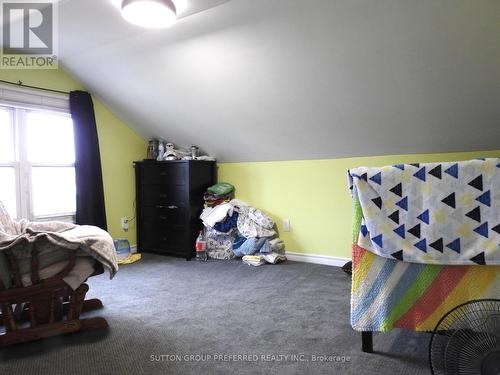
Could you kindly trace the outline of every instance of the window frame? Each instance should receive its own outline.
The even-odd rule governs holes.
[[[13,126],[14,154],[14,161],[8,162],[0,162],[0,167],[4,167],[13,168],[15,173],[16,193],[16,207],[18,219],[23,218],[40,221],[54,220],[74,222],[76,217],[76,212],[69,212],[54,214],[36,216],[34,212],[33,201],[33,193],[32,176],[33,168],[39,167],[64,168],[75,168],[75,162],[71,163],[33,163],[28,160],[26,127],[27,129],[27,115],[31,112],[38,112],[71,118],[70,111],[58,107],[24,104],[20,104],[9,101],[0,100],[0,109],[5,109],[11,113],[11,121]]]

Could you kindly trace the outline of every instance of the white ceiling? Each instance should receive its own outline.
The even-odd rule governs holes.
[[[60,53],[63,66],[144,138],[161,137],[180,145],[196,144],[222,161],[282,160],[430,152],[499,149],[500,142],[500,2],[488,0],[238,0],[225,1],[198,0],[197,5],[204,7],[218,6],[182,19],[173,27],[163,30],[144,30],[124,22],[112,0],[65,0],[60,5]]]

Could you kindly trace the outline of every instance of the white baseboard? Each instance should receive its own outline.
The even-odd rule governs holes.
[[[288,259],[293,261],[309,263],[341,267],[346,263],[352,259],[346,258],[330,256],[321,255],[304,253],[290,252],[285,252]],[[131,245],[131,253],[137,253],[137,245]]]
[[[311,254],[292,252],[286,252],[286,255],[289,260],[308,263],[319,264],[340,267],[352,259],[346,258],[330,256]]]

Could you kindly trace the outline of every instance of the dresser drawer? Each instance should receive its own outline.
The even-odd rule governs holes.
[[[188,193],[182,186],[162,185],[144,185],[142,188],[142,204],[145,206],[171,206],[186,207],[189,205],[188,198]]]
[[[188,226],[190,218],[189,213],[189,209],[175,206],[170,206],[163,208],[163,206],[158,207],[143,207],[142,212],[142,222],[146,224],[152,228],[156,228],[160,230],[168,229],[169,226]]]
[[[187,230],[177,230],[173,229],[161,233],[159,237],[158,248],[160,250],[165,250],[180,253],[184,253],[189,250],[188,246],[189,238]]]
[[[179,254],[183,254],[190,251],[191,246],[189,246],[189,234],[187,230],[173,228],[161,230],[158,228],[148,226],[144,223],[141,229],[141,234],[143,238],[142,246],[141,250],[152,251],[165,251],[174,252]]]
[[[142,176],[142,180],[143,184],[154,184],[177,185],[186,185],[188,177],[188,171],[183,163],[171,163],[173,164],[155,165],[144,165],[141,170]]]

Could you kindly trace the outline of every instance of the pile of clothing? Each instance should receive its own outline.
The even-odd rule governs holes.
[[[227,203],[233,199],[235,190],[234,186],[230,184],[226,183],[220,183],[215,185],[208,188],[204,196],[205,207],[214,207],[223,203]]]
[[[282,240],[278,238],[274,221],[262,211],[249,205],[238,199],[228,199],[230,195],[234,196],[235,189],[232,185],[225,183],[212,186],[207,191],[207,195],[225,196],[219,199],[219,203],[213,204],[214,200],[210,200],[211,204],[206,201],[204,209],[200,217],[206,229],[207,254],[209,258],[224,260],[231,259],[235,257],[256,256],[269,255],[261,262],[254,262],[262,264],[265,260],[269,263],[275,264],[287,259],[284,255],[285,246]],[[245,262],[251,265],[252,262]]]

